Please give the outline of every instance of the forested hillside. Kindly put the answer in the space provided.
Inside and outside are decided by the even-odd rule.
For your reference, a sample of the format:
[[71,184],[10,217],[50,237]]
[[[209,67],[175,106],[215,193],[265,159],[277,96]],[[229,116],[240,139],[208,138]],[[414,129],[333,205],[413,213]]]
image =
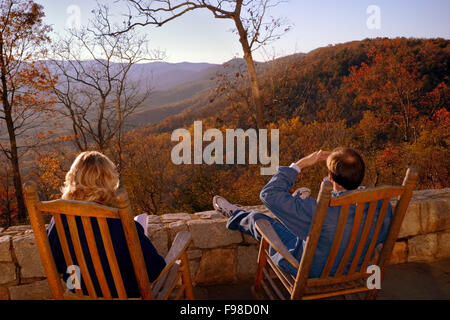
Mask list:
[[[392,40],[388,39],[376,39],[351,42],[317,49],[305,55],[296,55],[283,58],[260,65],[268,123],[299,116],[306,123],[315,121],[345,119],[348,126],[360,122],[365,112],[371,110],[375,112],[382,111],[378,107],[389,104],[382,110],[392,114],[402,113],[399,106],[407,102],[422,115],[429,115],[437,108],[448,107],[448,96],[445,96],[450,75],[450,49],[448,40],[440,39],[429,40],[397,38]],[[170,130],[189,123],[194,119],[211,117],[220,118],[228,125],[253,126],[252,119],[242,119],[242,114],[248,111],[247,100],[251,99],[249,93],[245,91],[244,83],[241,76],[236,79],[223,79],[222,84],[224,88],[218,88],[221,94],[211,103],[168,119],[155,127],[156,131]],[[443,94],[438,104],[430,108],[430,97],[439,93]],[[216,92],[208,92],[209,97],[217,96]],[[413,112],[407,115],[416,118]],[[360,87],[364,82],[365,88]]]
[[[270,62],[260,68],[268,127],[280,129],[281,148],[280,153],[281,164],[287,165],[301,156],[318,149],[331,149],[343,145],[353,147],[361,151],[366,160],[367,170],[364,185],[400,184],[407,167],[415,166],[421,169],[419,188],[440,188],[449,187],[450,169],[449,151],[450,135],[449,91],[448,84],[450,72],[450,41],[442,39],[427,40],[398,38],[357,41],[318,49],[306,55],[295,55]],[[208,126],[225,129],[237,127],[246,128],[255,127],[250,91],[245,85],[245,74],[235,74],[219,81],[219,88],[196,98],[203,103],[190,102],[192,109],[136,132],[148,141],[148,146],[163,163],[170,162],[169,156],[170,148],[175,144],[169,142],[171,130],[181,127],[191,127],[194,120],[203,119]],[[216,193],[226,194],[233,201],[249,204],[259,202],[258,194],[268,177],[259,176],[258,166],[189,166],[185,168],[173,166],[176,178],[184,180],[171,186],[163,186],[165,197],[171,198],[176,207],[189,211],[209,209],[211,196]],[[304,173],[297,186],[310,186],[316,191],[326,172],[324,168],[315,172],[308,171]],[[154,140],[161,140],[161,145],[152,147]],[[131,184],[136,188],[137,175]],[[166,176],[162,181],[172,180]],[[165,170],[162,175],[171,175]]]
[[[408,167],[414,166],[420,169],[419,189],[449,187],[450,169],[449,151],[450,137],[449,87],[450,63],[450,41],[443,39],[414,39],[399,38],[357,41],[321,48],[308,53],[281,58],[258,66],[265,108],[266,127],[280,129],[280,165],[288,165],[302,156],[319,149],[332,149],[339,146],[354,147],[363,154],[367,169],[363,185],[400,184]],[[141,120],[145,126],[123,133],[118,142],[105,152],[119,165],[122,184],[129,193],[136,213],[143,211],[155,214],[184,211],[192,212],[212,209],[211,200],[213,195],[221,194],[233,202],[249,205],[259,203],[259,192],[270,177],[260,175],[259,165],[174,165],[170,158],[171,150],[176,143],[170,141],[172,130],[179,128],[192,128],[194,120],[203,120],[203,129],[217,128],[223,131],[227,128],[257,128],[246,74],[243,68],[229,72],[220,72],[216,77],[217,87],[200,93],[186,100],[158,109],[158,116],[165,119],[158,123]],[[63,144],[35,158],[37,166],[28,174],[40,180],[44,197],[58,197],[64,175],[75,155],[69,139]],[[315,195],[322,178],[327,175],[326,167],[306,169],[294,187],[309,186]]]

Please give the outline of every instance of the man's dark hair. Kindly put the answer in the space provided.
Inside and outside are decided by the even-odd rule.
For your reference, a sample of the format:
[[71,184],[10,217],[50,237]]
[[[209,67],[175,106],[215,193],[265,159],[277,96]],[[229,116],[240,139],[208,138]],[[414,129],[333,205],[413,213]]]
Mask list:
[[365,165],[363,160],[359,153],[352,149],[346,148],[336,148],[332,153],[327,160],[327,167],[331,174],[332,179],[338,184],[347,190],[353,190],[358,188],[362,182],[364,177],[365,169]]

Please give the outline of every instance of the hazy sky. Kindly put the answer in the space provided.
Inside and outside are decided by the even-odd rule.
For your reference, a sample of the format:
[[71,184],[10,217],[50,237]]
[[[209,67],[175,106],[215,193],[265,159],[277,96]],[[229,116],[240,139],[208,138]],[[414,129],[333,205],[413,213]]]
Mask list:
[[[450,38],[450,0],[444,0],[352,0],[309,0],[290,0],[271,11],[270,15],[287,18],[293,25],[292,30],[276,42],[266,48],[266,54],[260,49],[255,55],[257,60],[265,60],[265,56],[282,56],[298,52],[306,52],[322,46],[373,37],[435,37]],[[150,26],[137,29],[149,35],[151,47],[166,50],[168,62],[199,62],[222,63],[236,56],[242,56],[237,36],[230,31],[234,24],[228,20],[214,19],[210,11],[200,10],[188,14],[160,28]],[[62,32],[69,22],[73,20],[74,14],[79,9],[81,25],[91,18],[91,11],[97,3],[92,0],[34,0],[43,5],[46,15],[45,22],[52,25],[55,31]],[[368,27],[367,22],[375,12],[366,13],[370,5],[376,5],[380,11],[380,23],[379,28]],[[99,0],[103,3],[110,3],[112,13],[119,15],[124,12],[122,4],[112,1]]]

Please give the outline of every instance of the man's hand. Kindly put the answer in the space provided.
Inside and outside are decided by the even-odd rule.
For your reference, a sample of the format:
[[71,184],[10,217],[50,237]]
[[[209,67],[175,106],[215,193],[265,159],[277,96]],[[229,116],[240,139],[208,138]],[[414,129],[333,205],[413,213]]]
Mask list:
[[325,161],[331,153],[332,152],[326,151],[324,151],[320,150],[320,151],[315,152],[301,159],[296,163],[299,168],[302,169],[314,165],[319,162],[321,161]]

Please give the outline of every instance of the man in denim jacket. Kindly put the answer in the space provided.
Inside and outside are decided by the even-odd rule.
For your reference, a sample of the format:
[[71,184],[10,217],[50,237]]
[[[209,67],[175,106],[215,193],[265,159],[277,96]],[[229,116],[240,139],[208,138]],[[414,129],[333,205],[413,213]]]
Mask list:
[[[332,196],[337,196],[352,190],[358,189],[364,177],[365,166],[362,158],[355,150],[339,148],[332,152],[318,151],[292,164],[288,167],[280,167],[278,172],[261,191],[260,198],[269,210],[277,217],[278,221],[264,214],[253,211],[248,212],[219,196],[215,196],[213,200],[214,208],[228,217],[227,228],[243,232],[251,235],[260,242],[261,237],[255,227],[255,222],[260,219],[264,219],[270,222],[273,228],[292,255],[300,262],[301,258],[317,203],[314,198],[294,196],[288,192],[294,184],[301,170],[317,164],[326,160],[329,173],[328,178],[333,184]],[[332,245],[339,217],[340,207],[329,207],[324,221],[309,277],[314,278],[320,277]],[[332,276],[335,272],[344,252],[350,236],[355,214],[356,205],[352,205],[350,208],[343,236],[336,260],[330,274]],[[297,271],[290,263],[270,247],[269,253],[273,261],[285,271],[295,276]],[[378,245],[385,240],[392,217],[392,210],[389,204],[376,244]],[[379,201],[376,209],[374,221],[369,233],[357,270],[358,271],[373,234],[381,205],[381,201]],[[349,261],[350,265],[362,231],[361,227]],[[368,210],[368,204],[366,204],[363,214],[363,226]],[[345,272],[347,272],[349,265],[347,265]]]

